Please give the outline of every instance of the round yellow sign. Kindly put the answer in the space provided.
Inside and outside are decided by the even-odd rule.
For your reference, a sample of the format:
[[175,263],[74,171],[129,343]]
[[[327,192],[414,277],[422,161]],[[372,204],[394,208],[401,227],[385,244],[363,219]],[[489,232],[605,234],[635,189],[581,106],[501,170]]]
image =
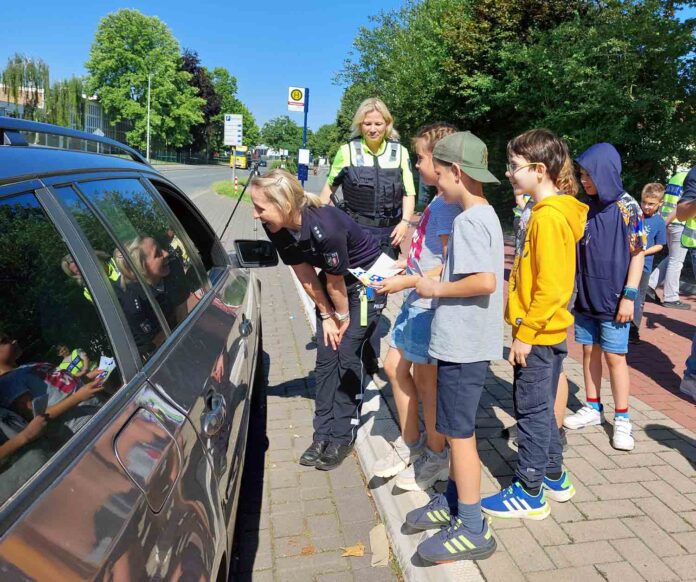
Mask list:
[[301,100],[303,96],[303,92],[299,89],[293,89],[290,94],[292,100],[296,101],[300,101]]

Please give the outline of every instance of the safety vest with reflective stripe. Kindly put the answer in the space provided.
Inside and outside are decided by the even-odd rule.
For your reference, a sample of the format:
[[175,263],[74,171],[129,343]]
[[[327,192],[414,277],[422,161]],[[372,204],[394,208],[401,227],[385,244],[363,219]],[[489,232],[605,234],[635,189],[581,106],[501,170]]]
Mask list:
[[64,370],[73,375],[75,375],[81,371],[84,367],[84,363],[81,357],[79,349],[75,349],[71,352],[69,361],[63,361],[59,364],[58,369]]
[[[110,281],[114,282],[118,281],[121,275],[119,270],[113,258],[106,263],[107,271],[107,275]],[[93,301],[91,294],[88,288],[85,286],[83,289],[83,294],[86,299],[91,302]]]
[[348,209],[358,214],[373,218],[387,217],[391,218],[400,216],[403,197],[403,182],[401,166],[402,149],[399,143],[391,140],[387,142],[384,151],[381,155],[376,156],[369,152],[365,152],[360,138],[349,141],[350,164],[346,169],[346,174],[342,182],[343,199]]
[[[668,183],[666,188],[661,210],[661,215],[665,220],[676,207],[682,195],[683,183],[688,172],[679,172],[672,177]],[[684,223],[675,219],[671,224],[684,224]]]

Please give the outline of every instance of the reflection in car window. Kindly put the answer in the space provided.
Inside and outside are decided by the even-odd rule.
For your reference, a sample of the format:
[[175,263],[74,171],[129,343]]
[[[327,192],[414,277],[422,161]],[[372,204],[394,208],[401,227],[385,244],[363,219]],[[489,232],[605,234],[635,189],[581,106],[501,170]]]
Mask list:
[[0,200],[0,504],[4,502],[35,474],[94,414],[122,384],[111,346],[78,265],[33,194],[24,194]]
[[[80,183],[79,187],[86,199],[102,213],[116,239],[112,239],[70,188],[57,190],[82,226],[95,249],[108,255],[120,276],[114,287],[141,354],[146,359],[166,337],[157,317],[160,312],[171,331],[184,320],[208,286],[207,278],[202,277],[190,252],[177,234],[181,229],[137,179],[121,179]],[[149,302],[148,293],[156,304]]]

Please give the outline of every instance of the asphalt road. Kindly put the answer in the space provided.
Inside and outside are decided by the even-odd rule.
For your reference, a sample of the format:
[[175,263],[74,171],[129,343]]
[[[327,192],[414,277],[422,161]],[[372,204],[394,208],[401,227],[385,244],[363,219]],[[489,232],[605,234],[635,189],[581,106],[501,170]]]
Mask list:
[[[216,165],[202,165],[200,166],[166,166],[157,168],[159,171],[180,188],[193,200],[208,192],[212,192],[212,184],[217,181],[224,180],[232,180],[232,170],[228,167]],[[240,178],[248,176],[249,170],[237,170],[237,174]]]

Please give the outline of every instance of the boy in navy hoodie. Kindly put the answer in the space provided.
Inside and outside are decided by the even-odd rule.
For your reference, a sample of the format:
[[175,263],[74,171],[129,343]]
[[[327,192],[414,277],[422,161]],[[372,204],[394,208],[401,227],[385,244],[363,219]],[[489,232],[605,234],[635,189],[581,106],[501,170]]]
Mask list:
[[609,368],[611,388],[615,405],[614,431],[611,445],[620,450],[633,450],[634,442],[628,408],[630,381],[626,359],[630,325],[643,269],[646,240],[643,228],[643,215],[639,204],[624,190],[621,178],[621,157],[613,145],[606,143],[600,143],[592,146],[576,159],[580,169],[580,181],[588,197],[589,212],[584,236],[578,245],[578,254],[576,280],[578,293],[575,305],[575,340],[583,346],[583,369],[587,403],[577,412],[565,418],[564,426],[570,430],[604,423],[600,393],[603,354]]

